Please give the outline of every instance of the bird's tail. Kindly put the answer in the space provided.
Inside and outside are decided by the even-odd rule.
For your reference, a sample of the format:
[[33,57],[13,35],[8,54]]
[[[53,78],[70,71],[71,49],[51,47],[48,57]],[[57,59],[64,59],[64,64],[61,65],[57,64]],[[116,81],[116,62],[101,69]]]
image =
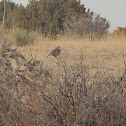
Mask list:
[[44,58],[45,59],[51,55],[51,53]]

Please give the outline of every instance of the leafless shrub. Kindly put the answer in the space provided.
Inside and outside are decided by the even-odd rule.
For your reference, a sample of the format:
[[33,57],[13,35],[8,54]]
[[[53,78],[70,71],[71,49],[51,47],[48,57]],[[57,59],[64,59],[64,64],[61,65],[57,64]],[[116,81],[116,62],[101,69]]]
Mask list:
[[21,126],[55,126],[110,126],[125,126],[126,120],[126,98],[126,66],[124,61],[125,68],[121,75],[117,77],[109,74],[109,72],[104,71],[96,69],[93,76],[90,75],[90,70],[85,66],[84,59],[82,54],[74,60],[68,63],[66,59],[65,60],[61,57],[57,58],[56,69],[49,67],[48,69],[43,66],[43,62],[36,60],[36,58],[31,58],[31,60],[27,61],[23,64],[25,68],[23,71],[19,70],[15,71],[13,67],[9,70],[7,63],[11,65],[8,58],[5,61],[3,56],[1,59],[1,64],[5,64],[0,69],[0,125],[12,126],[16,125]]
[[69,32],[67,33],[71,32],[73,35],[73,33],[82,36],[89,38],[90,40],[99,39],[108,32],[109,24],[109,23],[106,19],[101,17],[100,15],[96,15],[94,16],[93,12],[91,13],[86,17],[87,16],[79,16],[81,17],[75,16],[77,17],[73,16],[72,16],[71,20],[67,20],[65,24],[66,32]]

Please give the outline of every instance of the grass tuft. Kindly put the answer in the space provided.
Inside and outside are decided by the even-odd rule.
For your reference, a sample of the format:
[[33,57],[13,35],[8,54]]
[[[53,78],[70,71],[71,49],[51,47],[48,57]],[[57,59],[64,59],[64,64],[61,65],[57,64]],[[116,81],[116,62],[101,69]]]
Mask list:
[[17,46],[22,46],[29,45],[34,43],[37,37],[37,33],[35,32],[29,32],[26,30],[21,29],[17,28],[16,27],[13,31],[12,29],[12,36],[14,41]]

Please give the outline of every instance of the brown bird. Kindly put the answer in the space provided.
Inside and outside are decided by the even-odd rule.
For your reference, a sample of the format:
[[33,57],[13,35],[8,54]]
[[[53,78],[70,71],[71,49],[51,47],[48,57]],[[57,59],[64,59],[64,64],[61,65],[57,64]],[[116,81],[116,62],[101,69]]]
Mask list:
[[60,46],[58,46],[54,49],[53,49],[49,55],[44,58],[48,58],[46,57],[50,56],[58,57],[60,55],[61,51],[61,50]]

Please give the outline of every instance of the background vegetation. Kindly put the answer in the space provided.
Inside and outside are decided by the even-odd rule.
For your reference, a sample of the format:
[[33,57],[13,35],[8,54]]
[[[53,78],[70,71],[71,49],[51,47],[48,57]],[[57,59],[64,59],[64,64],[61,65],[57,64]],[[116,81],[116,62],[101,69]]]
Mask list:
[[[94,34],[98,37],[100,37],[104,34],[107,33],[109,26],[109,22],[98,14],[94,14],[90,9],[86,9],[84,5],[81,5],[79,0],[38,0],[40,1],[34,0],[30,0],[26,7],[22,6],[23,5],[18,5],[13,2],[5,0],[6,7],[5,20],[5,28],[12,28],[16,27],[30,31],[37,31],[41,33],[45,37],[49,37],[55,40],[58,36],[66,34],[71,33],[79,34],[80,36],[90,34]],[[4,9],[4,0],[0,1],[0,21],[2,24]]]

